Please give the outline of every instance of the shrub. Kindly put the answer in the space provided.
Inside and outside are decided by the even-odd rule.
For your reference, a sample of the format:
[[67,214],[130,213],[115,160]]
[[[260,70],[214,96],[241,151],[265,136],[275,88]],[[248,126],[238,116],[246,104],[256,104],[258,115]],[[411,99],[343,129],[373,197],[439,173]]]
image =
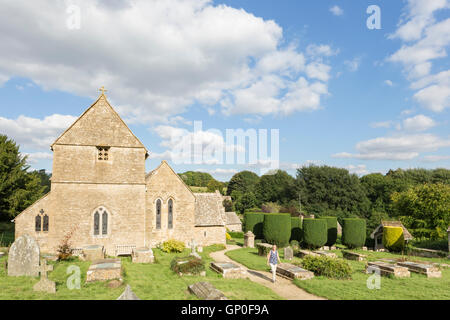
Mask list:
[[244,237],[244,233],[242,232],[230,232],[232,231],[228,232],[228,233],[232,238],[239,239],[243,239]]
[[383,246],[390,251],[399,252],[403,250],[404,248],[404,238],[403,231],[402,227],[387,226],[383,226]]
[[303,240],[307,246],[313,248],[322,247],[327,241],[327,221],[323,219],[316,219],[304,218],[303,221]]
[[255,213],[251,212],[249,213],[245,213],[244,216],[244,232],[252,231],[255,236],[255,239],[263,239],[263,231],[264,213]]
[[320,257],[307,255],[309,256],[304,257],[302,261],[302,266],[303,268],[313,272],[316,276],[324,276],[329,278],[338,279],[351,279],[352,270],[349,264],[345,260],[339,259],[320,256]]
[[293,240],[299,241],[298,242],[302,241],[302,220],[298,217],[292,217],[291,220],[291,235],[290,239],[292,243]]
[[171,266],[170,264],[171,270],[172,270],[176,273],[188,274],[197,275],[204,271],[205,271],[205,264],[202,260],[197,258],[193,256],[189,256],[185,257],[175,257],[171,262]]
[[232,240],[232,239],[231,235],[227,232],[226,233],[226,240]]
[[65,260],[69,260],[72,256],[72,250],[70,245],[70,241],[75,231],[75,228],[74,228],[66,234],[57,248],[58,260],[62,261]]
[[344,218],[342,226],[342,243],[350,248],[358,248],[364,246],[366,238],[366,222],[364,219],[354,218]]
[[286,247],[289,243],[290,238],[291,234],[291,219],[290,215],[286,214],[268,214],[264,216],[263,231],[264,238],[266,242],[271,244],[275,244],[280,247]]
[[337,217],[329,216],[325,216],[327,217],[321,217],[321,219],[325,219],[327,222],[327,239],[326,246],[332,246],[336,243],[337,237]]
[[161,250],[167,253],[175,252],[179,253],[183,251],[185,249],[185,245],[184,242],[179,241],[172,239],[171,239],[164,242],[163,243],[161,247]]
[[294,253],[300,249],[300,246],[299,241],[295,240],[291,240],[290,243],[291,248],[293,249]]

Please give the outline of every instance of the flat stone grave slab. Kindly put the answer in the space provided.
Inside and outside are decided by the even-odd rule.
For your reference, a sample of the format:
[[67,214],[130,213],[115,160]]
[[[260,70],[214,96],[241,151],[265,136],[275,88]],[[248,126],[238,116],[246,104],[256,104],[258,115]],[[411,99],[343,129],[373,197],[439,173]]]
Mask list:
[[258,255],[262,256],[266,256],[271,249],[272,249],[272,245],[267,243],[257,243],[256,246],[258,249]]
[[308,255],[317,256],[319,255],[311,251],[307,250],[298,250],[298,251],[297,255],[302,258],[303,257],[307,256]]
[[347,251],[342,251],[343,257],[344,258],[349,260],[362,261],[366,260],[367,259],[367,255],[360,254],[355,252]]
[[314,277],[314,273],[310,271],[304,269],[298,266],[288,263],[282,263],[277,266],[277,274],[285,278],[292,279],[290,280],[296,279],[305,280],[310,279]]
[[103,260],[99,260],[92,262],[92,263],[87,272],[87,276],[86,280],[87,282],[98,281],[103,281],[117,279],[121,279],[121,259],[105,259]]
[[410,277],[410,273],[408,269],[408,268],[389,263],[382,261],[376,261],[374,262],[369,262],[366,271],[366,273],[371,273],[374,271],[379,271],[381,276],[393,276],[397,278],[408,277]]
[[210,266],[212,270],[220,274],[225,278],[229,278],[233,279],[238,278],[242,278],[246,277],[247,273],[246,269],[242,268],[235,264],[228,262],[212,262]]
[[228,300],[222,292],[214,287],[211,283],[207,282],[199,282],[193,284],[189,286],[188,287],[189,292],[195,295],[200,299],[207,300]]
[[58,260],[58,256],[54,254],[47,254],[45,253],[41,255],[42,258],[48,261],[56,261]]
[[331,258],[337,258],[337,255],[335,253],[324,251],[314,251],[313,253],[317,254],[315,255],[323,256]]
[[438,267],[428,264],[418,263],[409,261],[405,261],[396,263],[400,266],[408,268],[409,271],[412,272],[426,275],[429,278],[441,278],[442,274]]
[[146,247],[142,247],[140,248],[133,248],[132,251],[132,263],[153,263],[154,261],[154,257],[152,249]]

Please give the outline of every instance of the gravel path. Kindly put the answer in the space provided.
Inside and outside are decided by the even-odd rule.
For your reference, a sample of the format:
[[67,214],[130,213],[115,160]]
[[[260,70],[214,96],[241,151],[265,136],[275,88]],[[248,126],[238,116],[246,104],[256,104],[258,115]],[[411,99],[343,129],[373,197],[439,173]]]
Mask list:
[[227,245],[226,249],[221,251],[217,251],[209,254],[217,262],[231,262],[240,266],[246,269],[248,274],[248,278],[252,281],[258,283],[267,287],[271,289],[280,296],[285,299],[290,300],[325,300],[324,298],[316,296],[307,292],[293,284],[292,281],[286,279],[278,276],[277,277],[276,283],[272,283],[272,273],[264,271],[259,271],[251,270],[228,257],[225,253],[232,250],[240,249],[241,247],[234,245]]

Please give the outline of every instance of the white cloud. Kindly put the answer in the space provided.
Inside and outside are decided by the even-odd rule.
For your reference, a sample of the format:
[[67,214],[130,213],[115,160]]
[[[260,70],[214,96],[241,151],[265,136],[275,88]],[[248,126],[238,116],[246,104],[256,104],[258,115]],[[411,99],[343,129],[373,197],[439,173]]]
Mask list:
[[22,147],[35,150],[48,150],[50,146],[62,132],[63,132],[78,118],[73,116],[55,114],[42,119],[32,118],[21,115],[16,119],[11,119],[0,117],[0,133],[4,134],[13,139]]
[[200,172],[204,172],[212,174],[223,175],[231,175],[236,173],[239,171],[236,169],[227,169],[221,168],[207,169],[201,168],[203,169],[197,169],[194,171]]
[[381,137],[357,143],[356,150],[359,152],[355,154],[344,152],[331,155],[335,158],[350,158],[368,160],[411,160],[418,157],[423,152],[433,152],[441,148],[450,146],[450,139],[443,139],[431,134],[417,134],[407,135],[403,134],[403,135],[388,137]]
[[419,115],[403,120],[403,128],[408,131],[424,131],[436,126],[436,124],[434,120],[426,116],[422,115]]
[[336,16],[339,16],[343,15],[344,11],[344,10],[337,5],[333,5],[335,6],[330,7],[329,11]]
[[329,72],[330,74],[331,67],[322,63],[316,62],[312,62],[306,66],[306,73],[310,79],[317,79],[326,82],[328,81],[330,77]]
[[41,160],[50,160],[54,157],[53,156],[51,153],[41,152],[36,152],[34,153],[25,153],[23,154],[27,156],[27,162],[32,164],[36,164],[37,163]]
[[350,70],[348,71],[354,72],[358,70],[360,66],[361,60],[361,58],[357,57],[351,60],[348,60],[344,61],[344,63],[347,67]]
[[360,175],[364,175],[369,173],[366,167],[367,166],[362,164],[360,165],[349,165],[345,167],[350,173]]
[[450,156],[443,156],[435,155],[431,155],[429,156],[425,156],[423,159],[423,161],[428,162],[436,162],[450,160]]
[[[9,35],[0,41],[0,84],[13,76],[28,78],[46,90],[56,89],[95,99],[99,85],[104,85],[108,89],[111,102],[127,121],[144,122],[166,121],[169,117],[183,113],[194,103],[202,104],[207,109],[218,104],[233,109],[235,94],[247,89],[251,90],[261,82],[266,86],[268,78],[281,78],[279,96],[272,96],[272,105],[264,109],[262,113],[287,114],[286,109],[292,112],[317,109],[316,98],[307,106],[288,108],[283,106],[288,95],[296,95],[297,85],[306,62],[302,53],[294,46],[285,43],[282,28],[271,20],[265,20],[241,9],[237,9],[224,5],[215,5],[212,0],[132,0],[116,2],[104,1],[81,2],[81,29],[69,30],[65,24],[68,17],[66,3],[62,1],[39,0],[31,1],[19,0],[14,1],[3,1],[0,13],[0,33]],[[328,90],[315,90],[313,84],[301,90],[308,91],[307,96],[325,95]],[[256,113],[253,107],[247,108],[241,105],[239,113]]]
[[393,86],[393,82],[390,80],[385,80],[384,83],[385,84],[388,86],[392,87]]
[[390,128],[393,124],[393,122],[391,121],[383,121],[381,122],[375,122],[370,124],[371,127],[374,128]]
[[331,46],[322,44],[321,45],[311,44],[306,48],[306,52],[309,56],[318,57],[324,56],[327,57],[333,56],[338,54],[340,50],[336,49],[336,50],[331,48]]

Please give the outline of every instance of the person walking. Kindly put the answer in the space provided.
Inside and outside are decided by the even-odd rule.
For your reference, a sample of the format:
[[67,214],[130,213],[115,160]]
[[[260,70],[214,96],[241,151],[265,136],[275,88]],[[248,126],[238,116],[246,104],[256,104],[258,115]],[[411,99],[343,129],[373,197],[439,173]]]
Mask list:
[[281,263],[277,249],[277,246],[274,244],[271,249],[267,256],[267,264],[270,265],[272,273],[272,282],[275,283],[276,281],[276,274],[277,264],[280,263]]

